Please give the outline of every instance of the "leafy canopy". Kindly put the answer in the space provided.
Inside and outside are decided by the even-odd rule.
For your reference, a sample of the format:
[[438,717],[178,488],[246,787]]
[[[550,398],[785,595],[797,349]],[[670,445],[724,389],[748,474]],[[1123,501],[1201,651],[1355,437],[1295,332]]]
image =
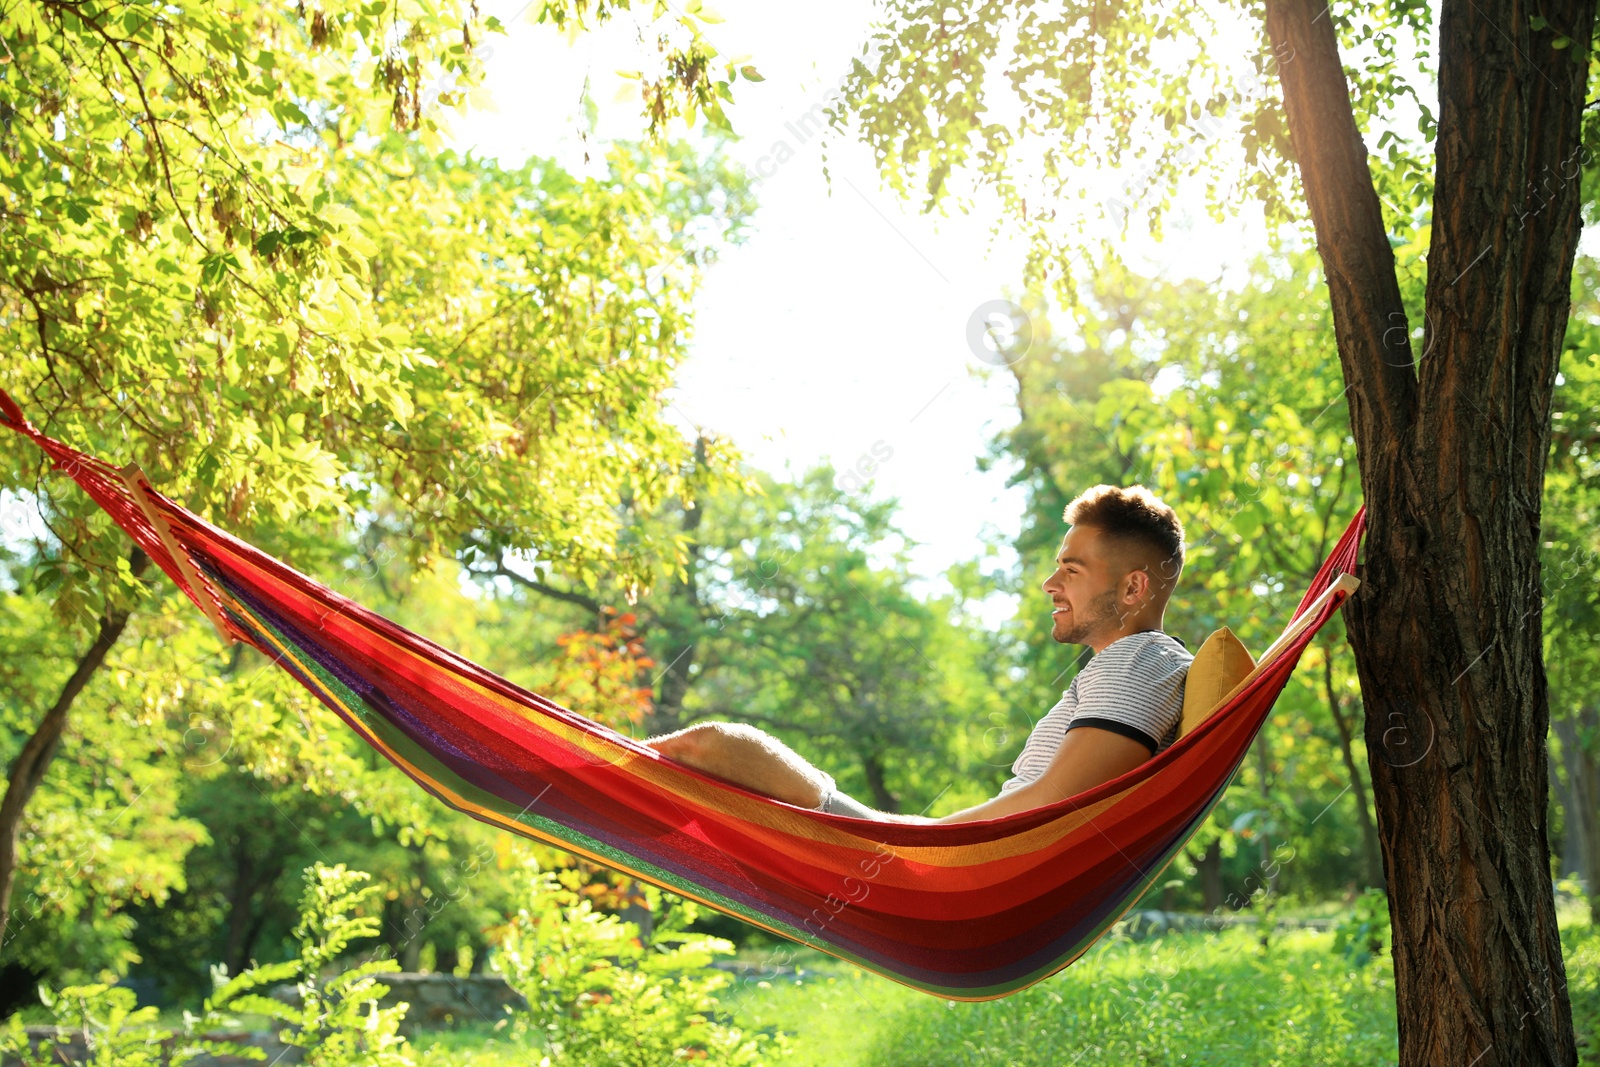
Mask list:
[[[45,431],[118,462],[139,461],[162,489],[215,520],[261,538],[355,514],[388,495],[419,514],[411,554],[422,560],[476,530],[585,574],[614,551],[617,526],[608,502],[629,494],[645,505],[675,491],[685,443],[661,417],[661,396],[683,351],[692,286],[705,259],[750,207],[742,185],[720,164],[698,162],[670,146],[616,149],[607,177],[578,180],[541,161],[513,170],[435,150],[445,109],[482,77],[474,40],[502,27],[473,8],[421,0],[288,7],[244,0],[219,5],[19,3],[0,15],[0,338],[0,377]],[[77,492],[45,477],[37,450],[10,435],[0,443],[0,486],[39,497],[60,572],[51,579],[63,614],[93,619],[98,601],[134,583],[119,576],[105,522]]]

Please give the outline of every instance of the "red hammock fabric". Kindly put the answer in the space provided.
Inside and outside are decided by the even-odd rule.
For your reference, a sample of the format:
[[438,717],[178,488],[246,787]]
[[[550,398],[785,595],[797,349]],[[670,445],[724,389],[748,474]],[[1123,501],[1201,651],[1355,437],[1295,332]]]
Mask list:
[[919,989],[951,999],[980,1000],[1002,996],[1052,975],[1079,957],[1148,889],[1218,801],[1310,640],[1349,594],[1335,577],[1354,571],[1365,514],[1359,510],[1306,592],[1278,653],[1206,720],[1154,758],[1111,782],[1046,807],[983,822],[927,826],[866,821],[794,807],[719,781],[507,681],[343,597],[226,533],[118,469],[37,432],[0,390],[0,421],[31,438],[114,519],[225,632],[254,646],[296,677],[362,737],[442,802],[492,825],[554,844]]

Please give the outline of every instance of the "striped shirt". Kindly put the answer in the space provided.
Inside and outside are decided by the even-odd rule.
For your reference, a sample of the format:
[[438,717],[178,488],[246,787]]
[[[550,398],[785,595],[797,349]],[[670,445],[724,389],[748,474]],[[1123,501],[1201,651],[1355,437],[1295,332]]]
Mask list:
[[1145,631],[1117,639],[1100,652],[1076,675],[1058,703],[1036,724],[1012,768],[1014,777],[1002,784],[1002,794],[1039,778],[1053,760],[1069,729],[1080,726],[1096,726],[1141,741],[1154,755],[1175,742],[1181,721],[1186,674],[1193,658],[1180,640],[1160,631]]

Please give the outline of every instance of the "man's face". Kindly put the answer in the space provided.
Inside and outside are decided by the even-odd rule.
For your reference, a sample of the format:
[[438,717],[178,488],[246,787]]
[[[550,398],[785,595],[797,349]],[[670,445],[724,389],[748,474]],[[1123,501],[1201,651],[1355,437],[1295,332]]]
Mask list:
[[1057,557],[1055,572],[1041,585],[1053,604],[1052,638],[1059,643],[1087,644],[1099,633],[1115,629],[1122,621],[1116,588],[1122,575],[1100,530],[1091,526],[1078,525],[1069,528]]

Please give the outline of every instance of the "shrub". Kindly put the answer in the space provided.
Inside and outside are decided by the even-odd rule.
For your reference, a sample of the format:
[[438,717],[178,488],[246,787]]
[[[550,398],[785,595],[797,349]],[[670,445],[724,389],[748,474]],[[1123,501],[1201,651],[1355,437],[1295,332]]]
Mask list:
[[1369,888],[1358,897],[1351,912],[1340,920],[1334,931],[1333,949],[1358,968],[1364,967],[1375,958],[1384,954],[1389,943],[1390,933],[1390,918],[1387,897],[1382,890]]
[[[692,903],[682,900],[662,919],[649,941],[641,940],[638,926],[595,911],[589,901],[548,872],[532,872],[528,905],[507,925],[490,965],[527,999],[530,1011],[513,1016],[513,1036],[536,1040],[565,1067],[650,1067],[683,1059],[734,1067],[760,1064],[767,1049],[782,1051],[782,1042],[765,1034],[748,1034],[717,1013],[717,994],[731,979],[708,966],[715,957],[731,955],[734,947],[727,940],[684,932],[698,911]],[[647,890],[654,911],[663,895]]]
[[[415,1067],[404,1038],[396,1031],[409,1006],[404,1002],[382,1009],[377,1003],[390,989],[372,976],[400,970],[393,958],[372,959],[325,979],[322,972],[344,954],[352,941],[380,933],[379,917],[352,915],[369,896],[381,891],[382,885],[359,885],[370,878],[368,873],[317,863],[305,870],[306,885],[294,934],[301,948],[296,959],[255,967],[228,981],[220,967],[214,973],[218,986],[205,1005],[208,1019],[227,1011],[258,1013],[288,1025],[278,1035],[281,1041],[305,1050],[304,1061],[308,1067]],[[297,1007],[252,991],[260,986],[293,979],[303,1002]]]
[[[392,959],[373,960],[324,980],[321,973],[344,953],[352,940],[379,933],[377,917],[353,917],[350,913],[381,886],[356,887],[370,875],[318,863],[305,870],[306,886],[295,936],[301,947],[297,959],[252,968],[229,980],[221,966],[212,968],[215,989],[199,1017],[186,1012],[182,1032],[157,1026],[155,1007],[135,1008],[136,995],[127,988],[97,984],[66,987],[55,994],[41,984],[40,996],[62,1030],[56,1040],[31,1048],[20,1014],[12,1015],[0,1033],[0,1053],[16,1057],[26,1067],[60,1064],[56,1046],[70,1042],[73,1031],[82,1034],[88,1046],[87,1067],[180,1067],[203,1053],[264,1060],[264,1051],[200,1036],[203,1031],[236,1024],[229,1012],[258,1013],[290,1025],[277,1036],[286,1043],[304,1049],[307,1067],[415,1067],[396,1028],[408,1007],[405,1003],[381,1010],[376,1002],[389,991],[371,975],[399,969]],[[297,1008],[252,991],[263,985],[295,979],[304,1002]]]

